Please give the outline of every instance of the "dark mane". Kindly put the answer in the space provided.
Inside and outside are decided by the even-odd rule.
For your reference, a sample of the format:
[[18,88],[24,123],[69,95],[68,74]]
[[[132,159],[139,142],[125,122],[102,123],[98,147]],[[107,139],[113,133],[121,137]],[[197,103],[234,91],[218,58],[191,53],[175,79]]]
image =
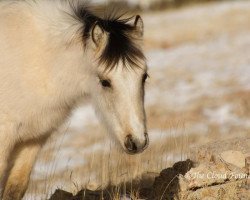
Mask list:
[[86,46],[86,42],[90,37],[91,28],[97,23],[101,28],[109,34],[107,44],[99,58],[99,63],[105,65],[106,69],[111,70],[121,61],[125,67],[139,67],[138,65],[140,61],[145,59],[144,55],[142,51],[135,43],[136,38],[134,36],[136,29],[134,26],[128,23],[131,18],[121,19],[121,16],[117,17],[110,15],[108,17],[102,18],[95,15],[84,6],[77,6],[75,9],[75,14],[78,19],[83,23],[82,36],[85,48]]

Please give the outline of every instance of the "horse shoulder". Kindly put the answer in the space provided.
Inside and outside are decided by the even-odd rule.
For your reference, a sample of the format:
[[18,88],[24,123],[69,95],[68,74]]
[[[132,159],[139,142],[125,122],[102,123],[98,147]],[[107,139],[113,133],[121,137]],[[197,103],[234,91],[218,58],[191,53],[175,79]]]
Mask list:
[[58,96],[60,92],[57,83],[54,82],[51,72],[55,57],[59,57],[54,49],[50,49],[49,45],[45,40],[44,32],[40,28],[34,16],[24,6],[17,10],[18,6],[7,8],[3,11],[0,11],[0,70],[0,125],[4,126],[8,125],[7,121],[11,121],[21,135],[25,136],[37,134],[42,134],[53,130],[62,123],[69,113],[68,108],[59,103]]

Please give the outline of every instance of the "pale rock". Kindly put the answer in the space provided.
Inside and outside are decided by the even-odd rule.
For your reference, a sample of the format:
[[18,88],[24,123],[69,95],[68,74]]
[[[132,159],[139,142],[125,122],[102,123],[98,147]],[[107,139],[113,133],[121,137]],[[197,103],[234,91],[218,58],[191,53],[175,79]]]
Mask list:
[[181,192],[189,190],[188,189],[188,184],[189,184],[187,180],[184,176],[180,174],[178,177],[179,183],[179,188]]
[[185,178],[188,182],[188,189],[197,188],[203,187],[215,184],[224,183],[229,177],[230,171],[227,169],[222,165],[215,165],[211,164],[207,163],[209,164],[202,164],[195,168],[193,168],[185,174]]
[[245,166],[246,172],[250,174],[250,156],[248,156],[247,158],[246,156],[245,162]]
[[230,150],[229,151],[225,151],[220,154],[221,158],[227,163],[229,163],[238,167],[242,169],[243,168],[245,167],[245,158],[244,154],[240,151],[236,151]]
[[[193,147],[190,151],[188,156],[193,162],[197,163],[197,165],[202,163],[213,162],[216,164],[223,162],[226,163],[226,161],[222,160],[221,155],[223,152],[232,151],[238,151],[240,152],[246,157],[250,156],[250,137],[243,137],[241,138],[234,138],[227,140],[214,141],[210,143],[201,146]],[[237,167],[242,169],[242,167],[241,167],[235,166]],[[241,166],[242,166],[242,160],[241,162]],[[243,162],[245,162],[245,158],[244,160]]]

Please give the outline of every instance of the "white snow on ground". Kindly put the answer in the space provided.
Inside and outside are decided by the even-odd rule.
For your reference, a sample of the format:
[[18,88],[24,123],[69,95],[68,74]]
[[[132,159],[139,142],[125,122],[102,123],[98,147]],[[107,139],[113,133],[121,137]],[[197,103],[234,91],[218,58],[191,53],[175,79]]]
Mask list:
[[218,124],[221,128],[221,132],[226,134],[227,133],[229,132],[230,128],[230,126],[239,126],[247,128],[250,128],[250,119],[246,118],[239,118],[235,113],[234,115],[232,110],[234,105],[226,104],[214,109],[204,109],[204,114],[208,119],[209,123],[213,123]]
[[[146,103],[150,105],[155,103],[159,99],[168,106],[182,110],[189,107],[187,106],[195,99],[202,96],[216,96],[231,92],[236,91],[241,87],[242,89],[249,90],[250,88],[250,58],[249,54],[250,38],[249,33],[242,33],[234,38],[224,35],[214,40],[201,43],[194,43],[182,45],[175,48],[164,50],[152,50],[147,53],[148,63],[150,69],[153,73],[154,80],[169,79],[161,70],[169,70],[173,69],[177,70],[181,70],[193,76],[191,82],[184,80],[176,80],[174,86],[162,85],[158,87],[150,88],[147,94]],[[218,80],[223,82],[237,80],[237,88],[233,86],[229,87],[215,85]],[[165,84],[169,81],[166,80],[161,83]],[[162,90],[163,87],[166,90]]]

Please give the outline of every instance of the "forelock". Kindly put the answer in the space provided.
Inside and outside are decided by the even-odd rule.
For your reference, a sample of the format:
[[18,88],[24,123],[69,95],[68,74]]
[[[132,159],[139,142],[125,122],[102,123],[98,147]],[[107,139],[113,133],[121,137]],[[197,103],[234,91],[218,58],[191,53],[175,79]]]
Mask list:
[[118,15],[111,12],[105,17],[102,18],[95,15],[84,6],[79,4],[75,9],[75,14],[78,19],[83,23],[82,35],[83,41],[85,48],[87,48],[87,42],[90,37],[90,33],[93,26],[97,23],[104,31],[108,33],[107,42],[98,60],[100,65],[104,66],[106,70],[111,70],[117,66],[121,62],[124,67],[140,67],[141,62],[145,60],[145,57],[140,47],[137,42],[138,38],[135,37],[135,32],[137,31],[134,25],[129,24],[129,22],[133,17],[122,19],[122,15]]

